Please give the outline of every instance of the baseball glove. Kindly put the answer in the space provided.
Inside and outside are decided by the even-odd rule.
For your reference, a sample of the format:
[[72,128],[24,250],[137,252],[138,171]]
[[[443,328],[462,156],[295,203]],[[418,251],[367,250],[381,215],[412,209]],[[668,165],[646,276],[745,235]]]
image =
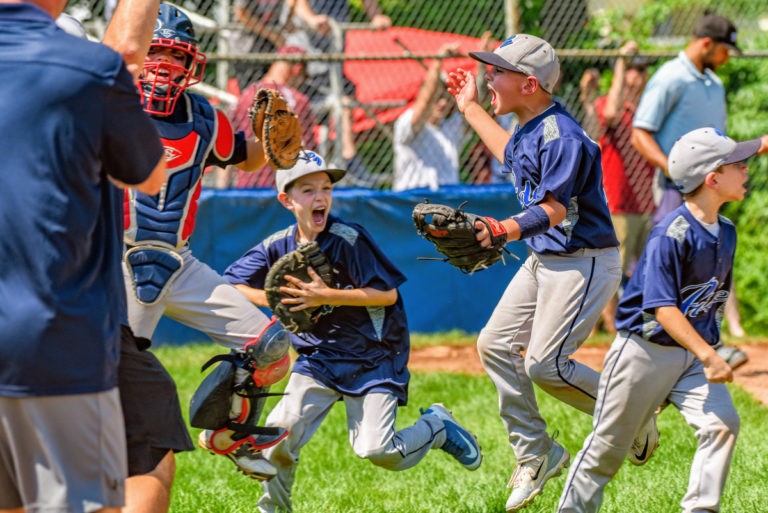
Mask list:
[[265,290],[268,303],[274,314],[286,329],[294,333],[306,332],[311,330],[320,316],[330,311],[330,307],[324,306],[313,309],[306,309],[298,311],[291,311],[292,305],[282,303],[282,298],[291,298],[295,296],[280,291],[281,286],[292,286],[284,277],[289,275],[305,282],[312,281],[307,270],[311,266],[328,286],[331,282],[332,268],[325,255],[320,249],[316,241],[307,243],[299,245],[297,249],[282,256],[271,267],[265,279]]
[[253,134],[261,140],[268,165],[274,169],[287,169],[294,166],[302,149],[302,136],[301,127],[298,119],[280,93],[272,89],[262,88],[257,91],[249,112]]
[[[426,201],[415,205],[412,216],[418,233],[434,244],[437,250],[445,256],[442,260],[447,262],[468,274],[485,269],[502,259],[502,252],[507,241],[506,231],[497,220],[489,217],[483,217],[461,210],[461,205],[455,209],[449,206],[440,204],[432,204]],[[491,246],[486,248],[481,246],[480,242],[476,239],[475,221],[483,222],[491,235]]]

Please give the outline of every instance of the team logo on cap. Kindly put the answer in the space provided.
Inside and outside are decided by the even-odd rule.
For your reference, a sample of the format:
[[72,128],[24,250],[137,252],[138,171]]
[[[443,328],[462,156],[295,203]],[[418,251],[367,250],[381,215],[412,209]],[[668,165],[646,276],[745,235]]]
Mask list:
[[304,160],[308,162],[314,162],[317,166],[322,166],[322,158],[317,154],[311,151],[304,151],[303,154],[299,158]]
[[516,35],[512,35],[503,41],[499,47],[500,48],[502,48],[509,45],[513,43],[513,40],[517,37]]

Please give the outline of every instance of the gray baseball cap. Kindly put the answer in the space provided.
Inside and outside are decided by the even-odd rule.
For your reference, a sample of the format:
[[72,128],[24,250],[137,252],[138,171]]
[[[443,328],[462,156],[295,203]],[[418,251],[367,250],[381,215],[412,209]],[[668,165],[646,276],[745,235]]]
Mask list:
[[505,40],[492,52],[470,52],[469,55],[474,59],[489,65],[535,77],[543,89],[549,93],[552,93],[560,75],[560,64],[553,48],[548,42],[538,37],[526,34],[517,34],[509,37]]
[[324,158],[318,154],[312,151],[302,151],[295,166],[289,169],[283,169],[277,170],[275,174],[276,186],[278,192],[285,192],[288,187],[298,179],[304,176],[318,172],[326,172],[329,176],[332,183],[335,183],[345,176],[347,170],[339,169],[334,166],[327,165]]
[[709,173],[724,165],[743,161],[756,154],[762,144],[760,138],[744,142],[736,142],[715,128],[707,127],[689,132],[676,141],[671,150],[668,157],[669,174],[680,192],[684,194],[691,192],[701,185]]

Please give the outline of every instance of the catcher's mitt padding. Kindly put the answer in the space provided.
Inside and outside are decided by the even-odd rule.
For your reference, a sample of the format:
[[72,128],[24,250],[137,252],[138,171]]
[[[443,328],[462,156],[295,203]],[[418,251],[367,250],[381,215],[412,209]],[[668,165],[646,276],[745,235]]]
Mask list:
[[[418,233],[434,244],[437,250],[445,256],[444,260],[466,273],[471,273],[485,269],[502,259],[502,252],[507,241],[506,231],[496,219],[480,216],[444,205],[424,202],[416,205],[412,215]],[[491,247],[484,248],[476,238],[475,221],[483,222],[491,235]]]
[[295,250],[279,258],[271,267],[265,279],[265,291],[268,303],[274,314],[286,329],[294,333],[310,331],[314,326],[319,316],[327,312],[326,307],[296,311],[291,311],[292,305],[282,304],[281,299],[294,297],[280,291],[280,286],[292,286],[285,278],[286,274],[305,282],[312,282],[307,269],[311,266],[327,285],[331,284],[332,268],[325,255],[320,249],[316,241],[312,241],[301,245]]
[[254,136],[260,138],[268,165],[274,169],[288,169],[295,165],[302,147],[302,138],[301,127],[297,117],[279,92],[268,88],[262,88],[257,91],[249,111],[249,115]]

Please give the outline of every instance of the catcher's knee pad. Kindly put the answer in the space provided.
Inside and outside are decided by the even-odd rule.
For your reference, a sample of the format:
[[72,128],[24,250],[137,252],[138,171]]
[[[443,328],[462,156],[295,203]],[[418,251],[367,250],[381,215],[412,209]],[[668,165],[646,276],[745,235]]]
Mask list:
[[285,432],[283,428],[269,428],[257,426],[267,397],[273,395],[269,393],[269,386],[280,380],[288,371],[290,364],[288,349],[290,345],[289,334],[273,319],[257,338],[247,344],[242,352],[233,350],[230,354],[215,356],[203,365],[203,370],[215,363],[219,364],[203,381],[193,395],[190,404],[190,424],[194,427],[209,429],[219,432],[231,430],[231,438],[235,440],[250,438],[253,445],[262,447],[264,442],[277,438],[276,444]]

